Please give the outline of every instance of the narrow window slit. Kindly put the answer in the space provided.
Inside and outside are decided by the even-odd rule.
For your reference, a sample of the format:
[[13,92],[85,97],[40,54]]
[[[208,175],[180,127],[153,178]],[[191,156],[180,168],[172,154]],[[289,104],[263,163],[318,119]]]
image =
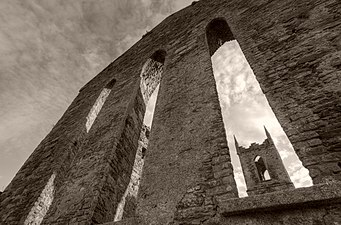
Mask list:
[[144,115],[143,124],[140,135],[138,148],[136,154],[133,168],[129,184],[117,207],[114,221],[119,221],[125,218],[132,217],[136,208],[136,202],[144,161],[148,154],[148,144],[149,140],[150,128],[152,123],[154,112],[156,102],[161,80],[161,76],[164,69],[164,65],[166,54],[166,52],[162,50],[158,50],[148,59],[142,68],[140,76],[141,77],[140,88],[143,99],[146,106],[146,111]]
[[[237,154],[233,143],[233,133],[238,136],[242,145],[247,146],[254,142],[262,143],[264,139],[264,135],[261,128],[264,124],[269,127],[273,135],[274,140],[292,181],[296,187],[311,186],[312,182],[307,169],[303,167],[287,137],[269,105],[265,96],[262,92],[253,72],[241,50],[238,43],[224,18],[218,18],[211,21],[206,28],[206,35],[215,79],[226,133],[228,141],[234,173],[239,195],[241,197],[247,196],[246,191],[246,186]],[[265,179],[269,178],[265,170],[263,174]]]
[[54,186],[54,181],[56,177],[56,173],[53,173],[49,179],[46,185],[34,205],[31,209],[25,221],[24,220],[24,225],[28,225],[33,224],[37,225],[41,224],[51,205],[53,201],[54,197],[54,191],[55,193]]
[[107,84],[103,89],[100,94],[95,103],[88,114],[86,118],[86,131],[89,132],[89,131],[97,117],[102,108],[112,89],[116,82],[116,79],[114,79],[107,83]]

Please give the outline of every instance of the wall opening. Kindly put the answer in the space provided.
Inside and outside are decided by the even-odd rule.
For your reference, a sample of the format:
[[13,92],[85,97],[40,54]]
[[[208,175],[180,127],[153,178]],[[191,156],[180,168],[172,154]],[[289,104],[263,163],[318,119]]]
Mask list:
[[246,147],[255,142],[262,143],[266,137],[262,128],[264,124],[272,134],[272,137],[292,181],[296,187],[312,186],[312,182],[307,169],[303,167],[287,137],[268,103],[266,98],[262,91],[256,78],[229,26],[224,18],[218,18],[209,23],[206,29],[207,42],[212,61],[213,70],[217,88],[223,119],[228,141],[234,173],[239,195],[241,197],[247,196],[246,191],[246,186],[237,154],[235,148],[233,138],[233,133],[239,137],[241,145]]
[[210,56],[211,56],[226,42],[231,41],[235,39],[225,19],[221,18],[217,18],[210,22],[206,28],[207,40],[209,47]]
[[140,75],[141,79],[140,85],[141,91],[146,105],[147,107],[149,99],[160,83],[161,79],[161,75],[163,71],[163,67],[166,55],[166,51],[160,50],[154,53],[147,61],[144,65],[142,69],[142,71]]
[[146,152],[146,148],[143,147],[142,150],[142,159],[144,159]]
[[266,180],[270,180],[271,178],[269,174],[268,170],[266,170],[263,175],[264,175],[264,179]]
[[260,180],[263,181],[270,180],[270,177],[265,163],[262,157],[258,156],[257,155],[254,161],[257,169],[257,173],[259,177]]
[[117,208],[114,221],[119,221],[123,219],[121,218],[126,218],[134,216],[134,212],[136,208],[136,201],[145,158],[148,154],[148,145],[150,130],[153,118],[156,102],[161,80],[161,76],[164,69],[164,64],[166,56],[166,52],[162,50],[158,50],[149,58],[147,60],[142,69],[140,76],[141,79],[140,84],[140,88],[144,101],[146,105],[146,111],[144,116],[143,125],[140,136],[138,148],[136,154],[132,173],[129,184]]
[[[332,172],[335,174],[337,174],[341,172],[341,162],[339,162],[337,163],[338,169],[335,171]],[[0,194],[1,194],[1,193],[0,192]]]
[[53,201],[54,197],[54,191],[55,193],[54,186],[54,182],[56,175],[54,172],[49,179],[46,185],[41,193],[39,197],[30,211],[24,222],[24,225],[28,225],[33,224],[37,225],[41,224],[51,205]]
[[93,106],[89,112],[86,118],[86,131],[89,132],[89,131],[97,117],[102,108],[112,89],[116,82],[116,79],[113,79],[109,82],[108,82],[101,92],[99,96],[96,100]]

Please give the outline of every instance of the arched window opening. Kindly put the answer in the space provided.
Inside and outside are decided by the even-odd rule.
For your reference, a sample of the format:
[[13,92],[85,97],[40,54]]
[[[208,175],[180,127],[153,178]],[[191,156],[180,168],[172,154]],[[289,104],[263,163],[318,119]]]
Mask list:
[[166,56],[166,52],[163,50],[159,50],[155,52],[150,58],[153,60],[162,64],[164,64]]
[[93,106],[88,114],[86,118],[86,130],[88,133],[98,115],[102,108],[104,104],[112,89],[116,82],[116,79],[112,79],[111,81],[107,83],[101,92],[99,96],[96,100]]
[[267,169],[264,173],[264,176],[265,180],[270,180],[271,178]]
[[341,170],[341,162],[338,162],[337,165],[338,167],[339,168],[332,172],[335,174],[339,174],[341,172],[340,168]]
[[111,90],[115,84],[116,83],[116,79],[112,79],[110,82],[109,81],[105,87],[105,89],[110,89]]
[[39,197],[30,211],[24,222],[24,225],[34,224],[38,225],[41,224],[51,205],[53,201],[55,192],[55,186],[54,181],[56,177],[57,173],[53,173],[42,191]]
[[145,156],[146,152],[146,148],[143,147],[142,150],[142,160]]
[[148,103],[149,99],[153,93],[157,88],[161,80],[161,75],[163,71],[163,67],[165,59],[166,53],[166,52],[162,50],[158,50],[148,59],[147,60],[143,67],[140,75],[141,77],[140,87],[146,106]]
[[161,80],[161,76],[164,69],[164,65],[166,57],[166,52],[162,50],[158,50],[148,58],[146,62],[143,66],[140,76],[141,77],[140,86],[141,93],[143,97],[144,102],[146,105],[146,111],[145,113],[139,141],[139,146],[136,153],[134,164],[129,184],[116,210],[115,219],[114,221],[119,221],[123,218],[123,214],[127,215],[131,212],[123,212],[126,210],[125,205],[128,205],[129,211],[135,210],[130,206],[136,204],[136,200],[139,188],[140,178],[142,174],[144,162],[148,149],[148,145],[151,123],[152,125],[153,116],[156,102]]
[[219,48],[226,42],[231,41],[235,39],[226,21],[222,18],[217,18],[219,19],[215,19],[209,23],[206,29],[207,37],[207,41],[209,46],[210,52],[210,56],[212,56],[216,51]]
[[254,161],[256,166],[258,175],[260,180],[263,181],[269,180],[271,179],[268,172],[266,165],[262,157],[258,156],[257,156]]
[[297,187],[311,186],[312,182],[307,169],[303,167],[287,137],[268,103],[266,98],[262,91],[256,78],[227,22],[224,18],[218,18],[211,21],[206,28],[206,35],[208,48],[212,61],[213,71],[215,79],[226,132],[227,132],[228,142],[231,155],[231,160],[234,170],[234,174],[240,197],[246,196],[246,185],[234,144],[233,134],[239,135],[242,146],[247,146],[255,142],[262,143],[264,139],[264,134],[262,128],[262,124],[267,126],[273,134],[273,139],[283,160],[285,166],[293,183]]

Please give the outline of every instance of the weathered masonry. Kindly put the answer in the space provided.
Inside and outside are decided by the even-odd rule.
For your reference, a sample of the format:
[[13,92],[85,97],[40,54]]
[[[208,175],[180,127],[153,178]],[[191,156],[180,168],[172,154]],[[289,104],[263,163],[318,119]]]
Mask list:
[[[9,185],[0,196],[0,224],[27,224],[212,224],[305,224],[309,225],[326,224],[341,224],[341,2],[336,0],[202,0],[168,17],[82,88],[79,94],[53,129],[31,155]],[[211,63],[211,56],[225,41],[237,40],[254,72],[272,108],[303,164],[309,171],[314,183],[312,187],[284,190],[238,198]],[[160,87],[153,122],[149,137],[148,150],[143,150],[143,117],[149,96],[160,83]],[[130,189],[135,156],[143,154],[144,167],[140,184],[137,199]],[[118,207],[123,207],[124,212],[118,215]],[[122,221],[113,222],[117,217]]]

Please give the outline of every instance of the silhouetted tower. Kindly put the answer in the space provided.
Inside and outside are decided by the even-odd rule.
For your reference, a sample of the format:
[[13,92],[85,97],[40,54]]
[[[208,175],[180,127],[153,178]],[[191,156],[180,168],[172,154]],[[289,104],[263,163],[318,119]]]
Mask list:
[[279,154],[269,133],[265,127],[264,127],[267,139],[261,144],[252,143],[250,147],[246,148],[239,146],[239,145],[235,136],[234,138],[237,152],[239,156],[243,172],[247,187],[247,192],[249,196],[254,195],[277,191],[285,189],[290,189],[294,187],[284,166]]

